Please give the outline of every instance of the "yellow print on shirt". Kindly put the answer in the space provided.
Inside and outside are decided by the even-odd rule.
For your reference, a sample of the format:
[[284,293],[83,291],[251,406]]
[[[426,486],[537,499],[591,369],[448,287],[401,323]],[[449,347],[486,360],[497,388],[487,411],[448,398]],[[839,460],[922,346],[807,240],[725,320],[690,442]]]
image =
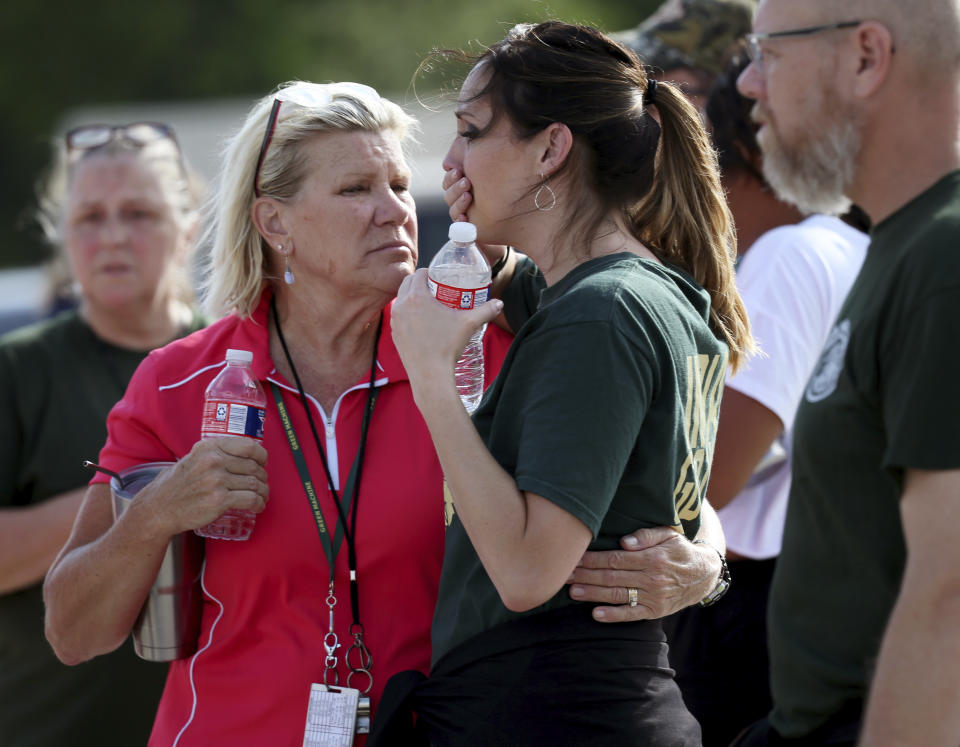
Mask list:
[[455,508],[453,498],[448,486],[446,479],[444,477],[443,484],[444,508],[444,518],[445,526],[448,527],[451,525],[455,513]]
[[728,355],[724,354],[689,356],[686,361],[686,383],[684,417],[684,430],[687,447],[687,456],[680,469],[674,492],[675,514],[675,528],[681,529],[681,520],[691,521],[699,516],[711,468],[719,416],[719,410]]

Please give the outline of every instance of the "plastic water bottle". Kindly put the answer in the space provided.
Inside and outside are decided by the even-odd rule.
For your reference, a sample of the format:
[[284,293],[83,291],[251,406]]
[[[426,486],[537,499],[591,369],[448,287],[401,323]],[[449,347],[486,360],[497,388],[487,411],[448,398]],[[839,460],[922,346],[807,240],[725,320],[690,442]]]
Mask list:
[[[262,442],[266,403],[265,393],[249,367],[253,359],[252,351],[228,349],[226,355],[226,365],[206,388],[201,429],[201,439],[228,436],[252,438]],[[196,534],[209,538],[233,540],[245,540],[249,538],[255,524],[256,514],[248,510],[231,509],[210,524],[195,530]]]
[[[428,277],[429,286],[434,296],[448,307],[460,310],[468,310],[488,301],[491,282],[490,267],[475,243],[477,234],[476,227],[469,222],[456,222],[451,225],[448,234],[450,240],[438,251],[429,266]],[[456,364],[455,376],[458,392],[467,412],[472,413],[479,404],[484,388],[483,336],[485,330],[485,325],[474,333]]]

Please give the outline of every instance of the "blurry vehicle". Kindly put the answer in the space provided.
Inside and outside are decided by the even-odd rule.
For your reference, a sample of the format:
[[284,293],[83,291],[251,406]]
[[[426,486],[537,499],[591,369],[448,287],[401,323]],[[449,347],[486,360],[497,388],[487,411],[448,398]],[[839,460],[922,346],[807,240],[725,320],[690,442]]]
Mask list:
[[48,279],[45,267],[38,266],[6,269],[0,269],[0,334],[40,319],[47,314]]

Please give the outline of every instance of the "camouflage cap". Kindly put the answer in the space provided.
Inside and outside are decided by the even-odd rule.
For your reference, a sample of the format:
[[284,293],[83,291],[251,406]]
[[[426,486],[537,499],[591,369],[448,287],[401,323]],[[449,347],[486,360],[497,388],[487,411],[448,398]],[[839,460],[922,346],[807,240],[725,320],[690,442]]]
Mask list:
[[731,48],[741,38],[750,31],[757,0],[666,0],[659,9],[636,28],[610,34],[612,38],[636,51],[646,64],[663,71],[681,67],[704,71],[718,76],[726,65]]

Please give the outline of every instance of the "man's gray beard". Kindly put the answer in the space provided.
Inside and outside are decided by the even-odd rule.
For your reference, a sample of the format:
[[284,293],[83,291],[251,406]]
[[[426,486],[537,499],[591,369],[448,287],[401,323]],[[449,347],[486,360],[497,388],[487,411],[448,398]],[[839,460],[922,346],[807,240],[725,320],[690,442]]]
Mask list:
[[768,125],[761,134],[761,146],[763,153],[763,174],[780,199],[795,205],[801,212],[840,215],[850,210],[851,202],[845,195],[853,180],[855,165],[861,144],[859,130],[853,118],[838,116],[819,137],[812,137],[799,147],[786,148]]

